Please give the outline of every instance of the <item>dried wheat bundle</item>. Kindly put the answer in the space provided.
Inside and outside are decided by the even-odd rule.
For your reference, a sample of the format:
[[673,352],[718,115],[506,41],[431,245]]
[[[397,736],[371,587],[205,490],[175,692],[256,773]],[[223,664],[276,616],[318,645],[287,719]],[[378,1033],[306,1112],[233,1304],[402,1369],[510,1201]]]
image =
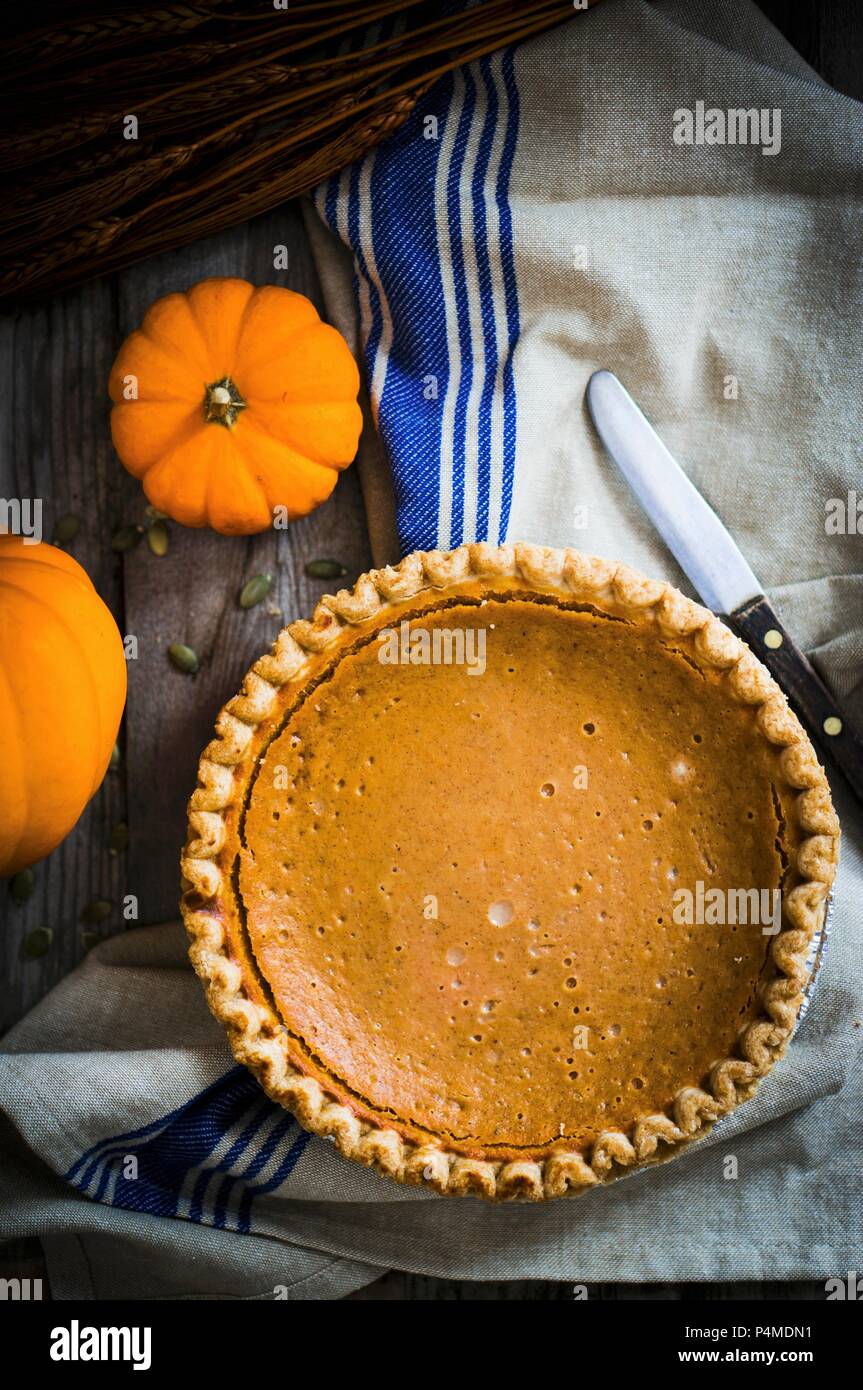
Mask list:
[[11,23],[5,36],[4,86],[0,96],[0,167],[4,175],[4,199],[0,214],[0,303],[5,306],[64,288],[248,219],[298,195],[359,157],[403,123],[426,89],[444,72],[573,17],[573,0],[482,0],[461,9],[430,0],[218,0],[189,4],[149,3],[145,0],[100,0],[74,8],[54,2],[40,6],[38,29],[23,18]]

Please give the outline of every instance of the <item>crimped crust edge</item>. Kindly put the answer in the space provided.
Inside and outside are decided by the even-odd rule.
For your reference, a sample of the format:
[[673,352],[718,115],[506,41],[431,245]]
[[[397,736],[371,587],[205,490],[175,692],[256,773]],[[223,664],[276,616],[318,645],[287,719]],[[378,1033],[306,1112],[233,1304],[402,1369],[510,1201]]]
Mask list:
[[[182,855],[182,914],[190,939],[190,959],[204,984],[209,1007],[226,1028],[235,1057],[251,1069],[269,1097],[294,1113],[305,1129],[334,1142],[340,1153],[396,1180],[448,1194],[537,1201],[579,1192],[615,1177],[627,1169],[657,1161],[706,1133],[714,1123],[752,1095],[758,1082],[784,1053],[794,1029],[806,980],[806,954],[813,933],[819,929],[837,866],[840,832],[826,777],[808,738],[778,685],[750,650],[717,617],[665,582],[647,579],[627,566],[584,554],[524,543],[499,546],[477,543],[448,552],[413,552],[397,565],[364,573],[351,589],[321,597],[311,621],[291,622],[247,674],[240,693],[227,703],[216,720],[216,737],[201,754],[197,788],[189,801],[187,842]],[[548,591],[656,626],[663,637],[691,638],[699,662],[725,672],[733,698],[757,708],[757,727],[768,741],[783,748],[780,767],[790,787],[799,791],[795,806],[803,838],[796,854],[801,882],[783,897],[783,928],[770,945],[778,975],[761,991],[764,1015],[742,1030],[735,1055],[713,1065],[706,1087],[682,1087],[668,1112],[641,1118],[628,1132],[600,1133],[586,1156],[562,1147],[540,1160],[465,1157],[437,1144],[408,1140],[392,1128],[364,1121],[289,1060],[282,1023],[272,1009],[245,996],[240,966],[230,958],[217,904],[232,891],[216,861],[225,842],[227,812],[236,794],[234,770],[245,759],[255,728],[269,717],[281,687],[300,678],[311,656],[324,651],[346,629],[380,617],[385,608],[431,589],[443,590],[468,580],[513,579],[527,591]]]

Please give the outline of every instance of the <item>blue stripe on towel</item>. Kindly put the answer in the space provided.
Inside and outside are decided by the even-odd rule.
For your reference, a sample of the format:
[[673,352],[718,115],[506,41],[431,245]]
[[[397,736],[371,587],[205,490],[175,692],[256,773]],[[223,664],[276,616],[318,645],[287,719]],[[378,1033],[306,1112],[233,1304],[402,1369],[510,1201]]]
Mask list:
[[283,1139],[297,1128],[292,1116],[284,1115],[276,1124],[265,1140],[254,1154],[242,1174],[224,1178],[213,1201],[214,1223],[218,1228],[225,1227],[228,1217],[230,1199],[237,1190],[247,1190],[250,1177],[255,1177],[266,1164],[279,1152]]
[[269,1180],[256,1185],[248,1185],[241,1199],[236,1222],[236,1230],[246,1233],[251,1229],[251,1219],[252,1203],[256,1197],[276,1190],[289,1176],[305,1149],[311,1138],[309,1133],[301,1131],[294,1141],[280,1165]]
[[[436,85],[422,109],[417,109],[393,139],[373,156],[366,226],[389,311],[391,337],[378,399],[378,424],[390,458],[398,461],[394,473],[403,548],[432,548],[437,544],[440,495],[441,411],[451,374],[446,335],[446,316],[435,217],[423,214],[434,194],[440,148],[453,90],[453,79],[449,76]],[[380,343],[372,340],[366,356],[370,383],[381,377]],[[424,138],[425,117],[438,119],[439,140]]]
[[[247,1102],[260,1094],[260,1089],[249,1072],[244,1067],[235,1067],[199,1094],[173,1111],[146,1126],[100,1141],[85,1152],[69,1169],[65,1175],[66,1180],[84,1189],[88,1186],[94,1171],[104,1153],[109,1147],[124,1144],[131,1146],[138,1140],[144,1140],[162,1131],[172,1123],[203,1104],[207,1113],[217,1115],[234,1107],[240,1098]],[[78,1177],[81,1167],[91,1159],[95,1159],[83,1176]]]
[[[182,1218],[220,1228],[251,1230],[254,1197],[275,1190],[291,1172],[311,1137],[300,1129],[293,1117],[268,1100],[248,1070],[238,1066],[179,1108],[147,1126],[100,1141],[79,1158],[67,1171],[65,1178],[88,1197],[123,1209]],[[137,1176],[125,1178],[122,1167],[128,1156],[136,1158]]]
[[[272,1106],[262,1102],[257,1111],[253,1111],[240,1135],[234,1140],[224,1155],[213,1165],[208,1164],[202,1168],[194,1184],[191,1196],[189,1219],[200,1222],[205,1219],[207,1189],[211,1184],[215,1173],[230,1174],[246,1153],[252,1140],[262,1127],[268,1115],[272,1113]],[[212,1204],[215,1212],[215,1225],[223,1224],[219,1216],[224,1213],[234,1178],[223,1177],[215,1200]]]
[[366,373],[378,426],[393,468],[401,549],[454,545],[476,539],[505,540],[512,500],[517,425],[513,356],[520,332],[509,188],[520,117],[512,48],[439,79],[401,128],[344,176],[335,176],[314,193],[317,210],[354,253]]

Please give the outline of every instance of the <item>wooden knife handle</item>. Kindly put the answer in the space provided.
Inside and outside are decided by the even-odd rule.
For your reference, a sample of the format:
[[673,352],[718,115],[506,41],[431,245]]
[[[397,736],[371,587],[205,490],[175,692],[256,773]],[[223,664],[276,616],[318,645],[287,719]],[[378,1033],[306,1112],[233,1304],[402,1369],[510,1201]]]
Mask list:
[[728,616],[730,620],[780,685],[818,746],[843,774],[858,798],[863,802],[863,740],[843,713],[805,655],[796,647],[767,598],[761,594]]

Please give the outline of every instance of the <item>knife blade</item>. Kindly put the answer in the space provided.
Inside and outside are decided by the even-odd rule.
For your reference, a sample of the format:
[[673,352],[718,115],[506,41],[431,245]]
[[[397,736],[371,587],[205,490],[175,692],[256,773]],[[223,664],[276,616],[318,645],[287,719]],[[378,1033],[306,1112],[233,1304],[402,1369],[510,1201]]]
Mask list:
[[725,618],[736,628],[782,687],[821,750],[841,769],[857,797],[863,802],[863,742],[805,655],[797,648],[763,591],[760,583],[728,530],[670,453],[616,375],[606,369],[594,372],[587,385],[587,405],[598,435],[668,547],[708,608]]

